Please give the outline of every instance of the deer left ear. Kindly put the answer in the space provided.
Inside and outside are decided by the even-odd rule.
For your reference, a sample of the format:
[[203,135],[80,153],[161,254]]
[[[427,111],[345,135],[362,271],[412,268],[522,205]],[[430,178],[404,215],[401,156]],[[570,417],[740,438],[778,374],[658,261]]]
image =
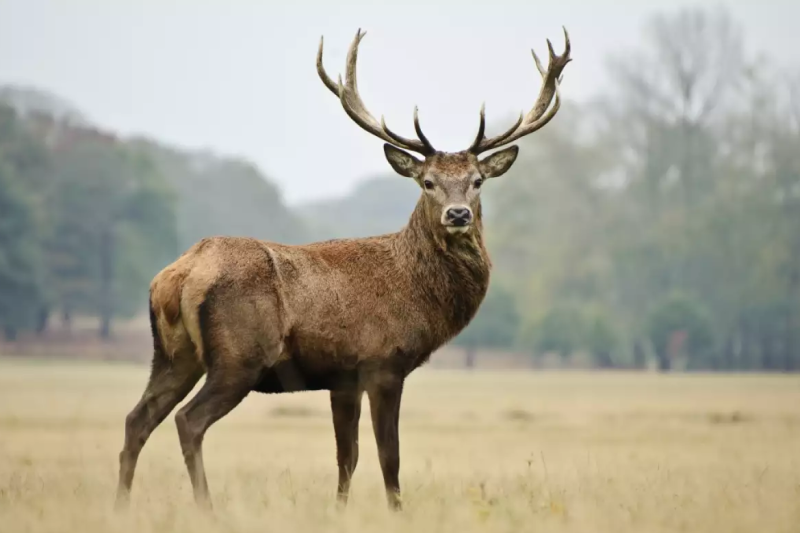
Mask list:
[[515,161],[519,150],[518,146],[515,145],[495,153],[480,161],[478,165],[481,175],[486,179],[500,176],[508,171]]

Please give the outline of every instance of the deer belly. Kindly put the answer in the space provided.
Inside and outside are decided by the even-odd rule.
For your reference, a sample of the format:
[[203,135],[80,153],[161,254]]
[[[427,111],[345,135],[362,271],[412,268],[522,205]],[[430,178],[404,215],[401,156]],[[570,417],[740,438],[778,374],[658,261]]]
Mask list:
[[263,370],[259,380],[253,388],[255,392],[270,393],[282,393],[306,391],[346,389],[356,385],[358,378],[358,373],[356,369],[348,369],[328,367],[323,368],[304,365],[295,359],[287,359],[279,362],[273,366]]

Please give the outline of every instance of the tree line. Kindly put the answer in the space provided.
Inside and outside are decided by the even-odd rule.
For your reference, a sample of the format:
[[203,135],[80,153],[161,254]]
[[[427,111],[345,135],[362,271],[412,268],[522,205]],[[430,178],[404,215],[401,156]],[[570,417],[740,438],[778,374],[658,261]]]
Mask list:
[[[468,362],[480,348],[500,348],[538,356],[549,353],[567,358],[584,354],[600,368],[641,368],[651,363],[660,368],[798,370],[800,360],[800,74],[746,52],[741,28],[725,11],[688,8],[654,15],[645,25],[640,45],[609,58],[605,88],[589,103],[565,102],[556,119],[534,136],[523,140],[519,158],[509,174],[487,185],[484,191],[487,241],[495,265],[490,291],[474,322],[453,342],[467,348]],[[245,235],[291,243],[335,237],[354,237],[401,229],[419,193],[414,184],[396,176],[366,181],[347,198],[288,209],[276,188],[250,163],[196,151],[177,150],[150,139],[120,139],[74,118],[33,111],[16,101],[0,107],[0,324],[6,337],[44,328],[51,316],[98,316],[100,335],[108,335],[113,319],[145,309],[148,282],[154,273],[203,236],[218,234]]]
[[[49,320],[57,314],[68,325],[74,316],[97,316],[100,337],[109,338],[114,318],[130,317],[146,308],[149,281],[155,273],[203,236],[223,233],[298,242],[306,239],[302,224],[283,204],[276,188],[249,163],[206,153],[180,151],[147,139],[122,139],[72,116],[58,115],[41,104],[41,94],[22,90],[3,92],[15,97],[0,101],[0,327],[5,338],[13,341],[21,331],[44,332]],[[33,100],[38,103],[34,110],[22,103]]]
[[740,26],[723,10],[684,9],[655,15],[646,25],[641,45],[609,59],[607,67],[609,87],[591,103],[565,106],[553,122],[525,143],[514,169],[485,192],[490,246],[497,268],[492,304],[500,310],[482,314],[459,341],[473,346],[478,338],[534,353],[553,352],[566,356],[580,351],[590,354],[597,366],[641,367],[650,359],[660,368],[797,370],[800,366],[800,75],[772,63],[765,57],[747,55]]

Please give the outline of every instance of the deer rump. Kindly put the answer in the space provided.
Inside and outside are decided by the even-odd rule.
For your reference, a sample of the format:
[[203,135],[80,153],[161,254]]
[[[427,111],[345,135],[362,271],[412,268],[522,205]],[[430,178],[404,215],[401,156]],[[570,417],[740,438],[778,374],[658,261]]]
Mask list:
[[[385,244],[377,240],[368,244],[354,243],[350,255],[324,246],[313,249],[280,245],[245,238],[217,237],[202,240],[155,277],[151,285],[150,302],[154,344],[168,359],[191,357],[190,351],[206,369],[214,365],[237,365],[260,376],[252,390],[264,393],[282,393],[317,390],[351,389],[358,384],[360,373],[380,365],[407,374],[427,360],[431,352],[448,339],[432,332],[430,326],[438,322],[429,314],[408,303],[409,287],[402,274],[393,268],[394,279],[388,282],[384,264]],[[349,276],[347,270],[365,262],[372,265],[371,276]],[[473,313],[454,318],[467,323]],[[443,326],[453,318],[442,316]]]

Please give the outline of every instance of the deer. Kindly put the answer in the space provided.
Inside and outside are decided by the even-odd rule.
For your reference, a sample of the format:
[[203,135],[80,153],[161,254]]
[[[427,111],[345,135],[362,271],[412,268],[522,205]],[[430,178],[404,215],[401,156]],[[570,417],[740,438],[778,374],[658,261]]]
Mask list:
[[[485,136],[485,105],[481,106],[478,133],[466,151],[438,152],[421,130],[417,107],[413,119],[417,139],[402,137],[374,118],[359,96],[356,68],[359,45],[366,33],[359,29],[347,52],[345,80],[333,81],[322,66],[324,35],[319,44],[316,63],[319,77],[357,126],[384,141],[385,158],[396,173],[416,181],[422,192],[406,226],[394,233],[365,238],[328,240],[297,246],[233,236],[204,237],[152,278],[150,285],[149,308],[153,347],[150,375],[142,397],[125,419],[124,447],[120,453],[116,508],[128,506],[137,460],[150,435],[205,375],[203,387],[174,415],[180,444],[197,506],[212,509],[202,450],[203,438],[210,426],[236,408],[252,391],[270,394],[329,390],[338,469],[337,501],[346,505],[359,455],[359,425],[363,394],[367,395],[388,507],[401,510],[399,426],[401,398],[406,378],[472,321],[489,287],[491,261],[485,246],[480,195],[484,181],[506,174],[518,156],[518,146],[509,144],[544,127],[561,108],[559,86],[563,69],[571,60],[569,35],[564,27],[565,52],[558,56],[548,38],[549,61],[546,69],[532,50],[542,82],[534,107],[505,131],[494,137]],[[479,154],[502,148],[481,159]]]

